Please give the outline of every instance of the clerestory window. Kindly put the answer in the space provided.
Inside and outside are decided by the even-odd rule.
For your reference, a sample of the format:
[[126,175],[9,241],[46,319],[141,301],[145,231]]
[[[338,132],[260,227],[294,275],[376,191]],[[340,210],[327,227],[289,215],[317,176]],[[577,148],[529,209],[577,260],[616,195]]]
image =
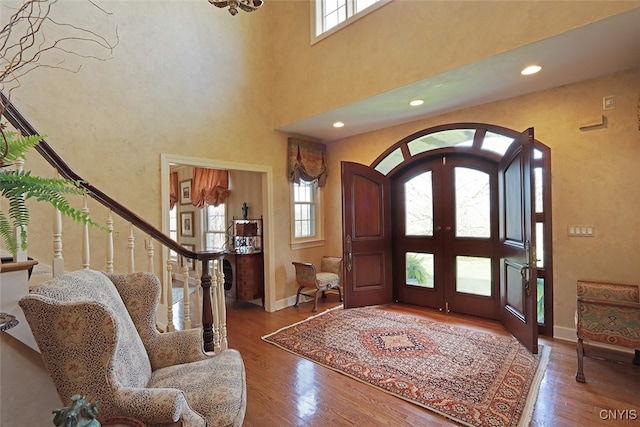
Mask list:
[[312,8],[312,22],[315,29],[314,34],[315,39],[318,40],[329,34],[347,25],[351,22],[371,12],[381,6],[392,0],[315,0],[315,8]]

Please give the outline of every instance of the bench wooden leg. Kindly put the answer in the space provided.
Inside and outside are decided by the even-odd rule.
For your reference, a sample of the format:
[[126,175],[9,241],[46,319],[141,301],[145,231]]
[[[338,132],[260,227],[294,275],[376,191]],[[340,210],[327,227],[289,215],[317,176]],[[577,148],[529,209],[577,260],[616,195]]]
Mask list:
[[584,353],[583,340],[580,338],[578,338],[577,343],[578,371],[577,369],[576,377],[576,381],[581,383],[585,383],[586,381],[583,371],[583,365]]
[[635,365],[640,366],[640,349],[636,349],[635,352],[635,356],[632,362]]

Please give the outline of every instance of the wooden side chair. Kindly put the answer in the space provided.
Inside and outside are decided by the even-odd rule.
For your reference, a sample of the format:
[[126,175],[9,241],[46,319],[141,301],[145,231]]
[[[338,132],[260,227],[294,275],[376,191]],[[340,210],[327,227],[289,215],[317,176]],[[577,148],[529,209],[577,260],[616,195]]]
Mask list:
[[[299,286],[297,293],[295,307],[299,305],[300,294],[314,298],[314,305],[313,312],[317,312],[318,299],[321,293],[324,299],[328,290],[337,290],[340,300],[343,301],[340,283],[340,279],[342,271],[342,258],[326,256],[321,259],[320,271],[317,271],[315,266],[311,263],[291,262],[295,266],[296,274],[296,280]],[[306,294],[302,291],[309,288],[313,290]]]

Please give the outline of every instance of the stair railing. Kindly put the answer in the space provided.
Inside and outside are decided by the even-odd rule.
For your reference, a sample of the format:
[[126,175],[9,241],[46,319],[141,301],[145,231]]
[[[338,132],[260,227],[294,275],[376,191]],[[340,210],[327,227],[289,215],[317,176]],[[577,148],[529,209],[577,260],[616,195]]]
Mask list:
[[[209,251],[199,252],[188,250],[126,207],[80,177],[44,139],[34,149],[54,168],[61,177],[82,182],[80,185],[87,191],[82,210],[88,213],[87,201],[86,197],[90,197],[106,207],[108,211],[106,226],[111,232],[107,234],[107,256],[105,272],[114,273],[113,213],[128,222],[128,265],[127,272],[135,272],[134,250],[135,246],[134,228],[144,232],[149,238],[144,240],[147,257],[147,271],[154,272],[155,249],[153,243],[155,241],[182,257],[183,293],[183,329],[191,328],[189,292],[189,272],[187,259],[199,261],[196,271],[196,301],[202,300],[202,309],[197,305],[196,327],[202,327],[205,350],[217,352],[228,347],[226,324],[226,316],[222,259],[226,253]],[[0,92],[1,101],[5,107],[3,115],[10,124],[24,136],[40,134],[6,96]],[[61,213],[56,211],[53,223],[53,248],[52,271],[54,276],[60,275],[64,270],[64,259],[62,253],[62,224]],[[166,293],[167,318],[166,331],[174,330],[173,322],[172,265],[171,260],[166,260],[167,281],[163,285],[163,297]],[[90,268],[90,247],[88,225],[84,225],[82,248],[82,268]]]

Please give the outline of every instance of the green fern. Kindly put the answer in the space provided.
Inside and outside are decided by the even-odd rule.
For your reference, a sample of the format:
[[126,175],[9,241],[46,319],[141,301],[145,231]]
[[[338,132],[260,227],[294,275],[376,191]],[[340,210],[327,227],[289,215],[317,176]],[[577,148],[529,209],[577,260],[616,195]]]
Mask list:
[[3,130],[2,134],[8,143],[8,152],[2,159],[2,164],[4,165],[9,164],[22,157],[31,149],[37,145],[44,139],[45,135],[32,135],[24,137],[22,136],[18,137],[16,132],[8,130]]
[[[66,198],[67,195],[83,195],[87,191],[80,185],[84,182],[58,178],[48,178],[33,176],[29,172],[10,170],[3,168],[0,172],[0,196],[7,199],[9,207],[8,212],[0,211],[0,233],[7,249],[14,253],[19,249],[25,250],[27,246],[27,240],[26,227],[29,223],[29,210],[26,204],[26,200],[33,199],[39,202],[45,202],[50,204],[64,215],[79,223],[92,225],[107,231],[108,229],[92,220],[88,214],[70,206]],[[0,159],[3,167],[20,158],[29,150],[36,146],[44,137],[39,135],[24,137],[17,137],[14,131],[2,130],[2,137],[8,144],[8,152]],[[14,233],[15,229],[21,230],[17,239]]]

